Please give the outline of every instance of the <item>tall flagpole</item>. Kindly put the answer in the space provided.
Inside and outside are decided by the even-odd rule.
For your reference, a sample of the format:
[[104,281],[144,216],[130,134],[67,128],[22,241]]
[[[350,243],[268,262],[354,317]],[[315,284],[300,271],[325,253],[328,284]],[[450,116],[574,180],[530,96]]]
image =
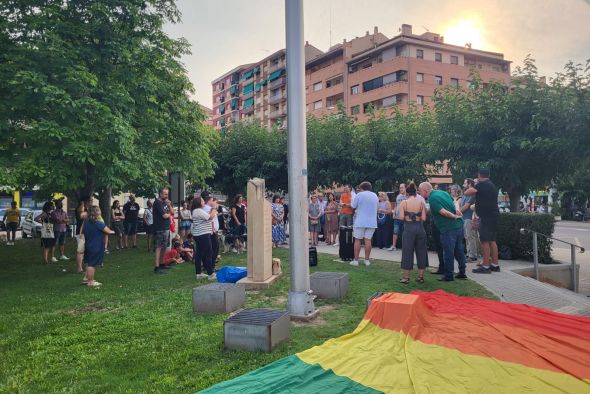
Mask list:
[[317,313],[313,301],[314,297],[310,289],[309,270],[308,230],[307,171],[307,154],[305,104],[305,61],[303,27],[303,0],[285,0],[286,24],[286,31],[288,130],[288,163],[290,259],[291,268],[290,289],[288,297],[288,304],[289,312],[292,318],[309,319],[315,317]]

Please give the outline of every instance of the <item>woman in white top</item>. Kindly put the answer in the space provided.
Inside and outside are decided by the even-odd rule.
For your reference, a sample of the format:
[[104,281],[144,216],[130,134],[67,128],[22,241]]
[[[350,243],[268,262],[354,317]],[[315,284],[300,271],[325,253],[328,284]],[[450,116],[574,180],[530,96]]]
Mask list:
[[153,228],[153,204],[151,200],[147,200],[147,207],[144,211],[143,221],[146,229],[147,241],[147,246],[148,252],[153,251],[152,245],[153,233],[154,233]]
[[[211,241],[212,228],[212,223],[217,214],[216,202],[208,214],[204,209],[204,200],[199,196],[194,198],[192,202],[192,227],[191,231],[195,244],[194,260],[197,280],[206,277],[212,280],[216,279],[213,273],[213,253]],[[207,274],[202,272],[203,267]]]

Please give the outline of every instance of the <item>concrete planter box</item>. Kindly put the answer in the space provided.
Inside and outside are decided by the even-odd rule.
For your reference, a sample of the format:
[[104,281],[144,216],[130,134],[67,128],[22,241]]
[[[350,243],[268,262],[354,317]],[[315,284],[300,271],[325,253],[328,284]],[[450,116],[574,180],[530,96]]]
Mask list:
[[[568,289],[573,291],[574,287],[572,281],[571,268],[571,264],[565,263],[558,264],[539,264],[539,281],[550,284],[554,286]],[[535,272],[533,267],[528,268],[517,269],[512,272],[535,279]],[[579,266],[577,263],[576,268],[576,277],[579,285]]]
[[198,313],[206,313],[219,314],[232,312],[244,306],[245,300],[245,289],[243,285],[227,283],[213,283],[207,285],[201,286],[193,289],[193,312]]
[[226,349],[270,352],[283,341],[289,339],[290,333],[290,317],[287,311],[267,309],[246,309],[224,321],[224,345]]
[[346,297],[348,290],[348,274],[341,272],[314,272],[310,277],[310,287],[313,292],[318,298],[331,299],[342,299]]

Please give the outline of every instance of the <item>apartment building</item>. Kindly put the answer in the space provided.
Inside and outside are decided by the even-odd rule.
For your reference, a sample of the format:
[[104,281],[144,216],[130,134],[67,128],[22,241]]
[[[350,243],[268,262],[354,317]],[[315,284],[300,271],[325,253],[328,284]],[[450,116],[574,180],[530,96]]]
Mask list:
[[[466,88],[470,86],[470,73],[473,68],[478,71],[483,81],[498,80],[506,83],[510,81],[510,61],[504,59],[503,54],[473,49],[469,44],[458,46],[444,43],[444,38],[438,34],[429,32],[418,35],[412,33],[412,25],[403,24],[399,35],[390,39],[375,28],[372,34],[367,31],[365,35],[333,46],[325,53],[306,43],[306,102],[308,115],[322,116],[336,111],[339,103],[359,122],[364,122],[368,119],[370,108],[392,112],[395,108],[404,111],[414,104],[419,110],[431,103],[435,90],[449,85]],[[256,121],[268,127],[276,124],[285,129],[287,115],[286,92],[285,49],[276,52],[258,62],[239,66],[212,82],[213,94],[213,126],[221,130],[230,122],[245,121]]]
[[412,26],[403,24],[401,30],[401,34],[391,39],[384,40],[369,48],[365,48],[359,43],[345,41],[340,45],[308,62],[306,66],[307,112],[319,116],[335,111],[337,102],[342,102],[348,114],[353,115],[359,123],[366,121],[371,107],[391,112],[395,107],[405,112],[412,103],[420,109],[431,103],[435,90],[449,85],[465,88],[470,86],[470,70],[476,69],[485,83],[495,79],[506,83],[510,82],[510,61],[505,60],[503,54],[473,49],[468,43],[463,47],[444,43],[444,38],[438,34],[429,32],[419,35],[412,34]]
[[[286,50],[282,49],[259,61],[239,66],[218,78],[212,82],[213,99],[212,120],[213,126],[222,131],[231,123],[241,121],[248,122],[255,121],[262,125],[269,127],[276,125],[281,128],[286,128],[287,105],[286,100]],[[324,53],[306,42],[305,49],[306,61],[314,58]]]

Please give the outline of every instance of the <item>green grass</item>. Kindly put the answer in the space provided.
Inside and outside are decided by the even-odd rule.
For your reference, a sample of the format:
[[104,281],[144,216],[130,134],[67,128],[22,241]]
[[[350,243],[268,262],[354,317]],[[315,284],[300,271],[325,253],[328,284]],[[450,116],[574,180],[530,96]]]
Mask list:
[[[81,392],[88,393],[121,392],[170,392],[191,393],[257,368],[282,357],[298,352],[353,330],[364,315],[367,298],[376,291],[408,292],[415,289],[431,291],[439,288],[460,295],[493,298],[491,294],[474,282],[439,283],[434,276],[427,274],[426,283],[403,285],[398,282],[400,275],[399,264],[378,261],[369,267],[354,267],[333,261],[334,256],[321,255],[316,270],[348,272],[350,283],[349,296],[342,302],[316,300],[322,312],[318,320],[310,325],[293,325],[291,339],[270,354],[223,350],[223,321],[228,315],[210,316],[192,314],[192,288],[206,281],[197,282],[194,277],[194,268],[190,263],[175,267],[166,275],[153,275],[152,270],[152,255],[145,251],[142,238],[141,248],[115,252],[106,257],[105,267],[97,271],[96,279],[104,284],[99,290],[82,286],[73,261],[42,266],[38,240],[23,240],[13,247],[0,246],[0,392]],[[289,283],[288,250],[275,250],[274,255],[282,259],[285,274],[277,284],[268,290],[247,293],[246,307],[286,308]],[[246,256],[224,255],[223,263],[229,265],[246,265]],[[73,257],[73,245],[69,245],[67,255]]]

